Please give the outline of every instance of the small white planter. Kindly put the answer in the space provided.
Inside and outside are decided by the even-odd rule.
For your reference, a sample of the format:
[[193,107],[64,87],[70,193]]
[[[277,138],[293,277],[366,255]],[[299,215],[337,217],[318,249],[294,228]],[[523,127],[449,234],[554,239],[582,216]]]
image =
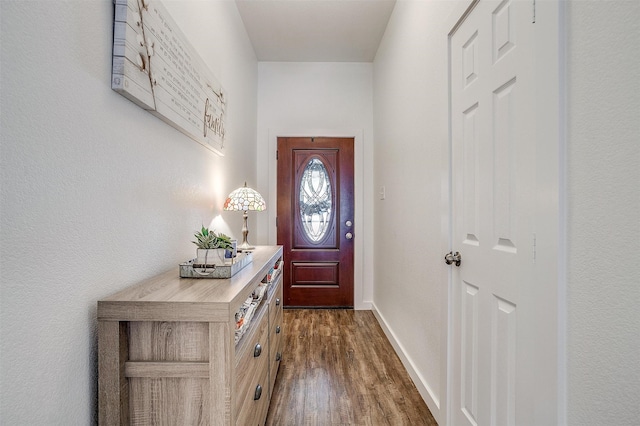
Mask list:
[[[225,266],[225,249],[197,249],[197,255],[196,264]],[[229,260],[230,264],[230,258]]]

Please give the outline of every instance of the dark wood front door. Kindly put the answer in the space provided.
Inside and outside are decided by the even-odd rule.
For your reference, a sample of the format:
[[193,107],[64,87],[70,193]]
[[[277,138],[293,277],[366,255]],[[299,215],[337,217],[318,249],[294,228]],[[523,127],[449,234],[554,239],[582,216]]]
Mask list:
[[277,191],[277,243],[283,245],[286,267],[284,277],[284,307],[353,307],[354,293],[353,287],[354,273],[353,261],[354,227],[354,138],[303,138],[281,137],[278,142]]

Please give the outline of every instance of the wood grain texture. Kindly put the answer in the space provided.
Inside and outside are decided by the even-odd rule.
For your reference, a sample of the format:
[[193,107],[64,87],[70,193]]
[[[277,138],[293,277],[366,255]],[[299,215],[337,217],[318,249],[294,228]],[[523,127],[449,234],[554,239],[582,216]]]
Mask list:
[[233,424],[235,417],[232,409],[233,403],[233,395],[235,387],[233,365],[235,354],[234,332],[235,328],[235,323],[231,324],[217,323],[209,323],[210,358],[209,359],[210,368],[209,377],[209,393],[211,397],[209,401],[209,410],[208,424],[213,426]]
[[[259,313],[252,321],[256,321],[256,326],[252,333],[243,337],[244,345],[241,351],[236,351],[236,402],[235,409],[238,417],[241,415],[240,411],[245,409],[253,399],[255,387],[259,384],[264,387],[266,392],[266,383],[259,383],[259,377],[268,371],[268,315],[263,308]],[[257,357],[255,349],[258,344],[262,349]]]
[[151,278],[98,301],[98,320],[125,321],[181,321],[204,322],[223,322],[234,321],[235,312],[259,284],[261,280],[282,255],[282,248],[273,246],[257,246],[253,252],[253,261],[230,279],[212,279],[180,278],[178,269],[176,268]]
[[209,381],[205,379],[191,378],[129,378],[131,393],[130,409],[131,425],[188,425],[209,425],[210,412],[209,401]]
[[[171,271],[135,285],[98,302],[98,405],[100,425],[187,425],[226,426],[264,423],[269,403],[269,341],[269,311],[274,295],[282,296],[281,282],[275,283],[269,297],[260,304],[246,333],[236,347],[235,340],[235,312],[260,283],[282,255],[282,248],[262,246],[254,250],[254,262],[230,279],[209,280],[179,279],[177,271]],[[245,368],[237,364],[245,351],[253,359],[254,337],[258,337],[264,352],[255,368]],[[242,393],[241,373],[253,372]],[[265,391],[254,401],[258,384]],[[243,369],[238,375],[236,367]],[[283,309],[280,303],[275,310]]]
[[193,362],[209,360],[209,323],[201,322],[130,321],[129,326],[129,361],[189,361]]
[[124,373],[128,350],[127,327],[125,323],[117,322],[107,322],[99,321],[98,326],[98,406],[99,424],[104,425],[129,425],[129,388]]
[[286,329],[283,357],[273,394],[266,425],[376,425],[438,425],[434,419],[376,320],[371,311],[336,310],[285,310],[283,322]]
[[134,377],[141,378],[202,378],[209,379],[209,362],[125,362],[125,377],[130,378]]

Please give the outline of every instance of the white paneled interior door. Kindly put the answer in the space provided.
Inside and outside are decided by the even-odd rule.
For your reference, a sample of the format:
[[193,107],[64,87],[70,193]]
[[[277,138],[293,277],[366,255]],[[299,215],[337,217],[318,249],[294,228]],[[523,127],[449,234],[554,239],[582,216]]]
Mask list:
[[452,266],[451,339],[450,421],[452,425],[501,425],[554,424],[556,420],[555,408],[542,413],[538,401],[544,407],[555,394],[545,381],[536,377],[555,377],[556,365],[543,360],[555,359],[555,340],[546,347],[536,328],[539,319],[556,313],[556,297],[540,298],[536,288],[540,263],[536,264],[536,226],[541,226],[536,215],[539,188],[537,182],[538,135],[536,129],[539,125],[536,68],[536,42],[539,30],[534,23],[533,1],[504,0],[497,1],[479,0],[450,35],[450,55],[452,163],[452,249],[461,253],[462,261],[459,267]]

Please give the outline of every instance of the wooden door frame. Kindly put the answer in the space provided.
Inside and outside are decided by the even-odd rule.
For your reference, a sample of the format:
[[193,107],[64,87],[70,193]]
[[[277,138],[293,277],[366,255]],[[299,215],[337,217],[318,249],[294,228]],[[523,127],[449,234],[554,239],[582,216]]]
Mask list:
[[[372,271],[364,271],[364,263],[373,264],[373,253],[372,249],[365,251],[366,235],[373,235],[373,221],[367,218],[365,204],[372,205],[372,195],[370,200],[365,200],[364,135],[364,129],[269,129],[268,191],[270,200],[277,200],[277,165],[275,155],[278,137],[345,137],[354,139],[354,207],[355,211],[354,226],[354,310],[372,310],[373,286],[373,276]],[[277,230],[275,226],[276,206],[274,205],[267,208],[266,226],[269,244],[277,244]],[[368,188],[369,192],[373,193],[373,188]],[[372,215],[371,207],[368,213]],[[373,178],[368,180],[373,183]]]
[[[566,170],[566,139],[565,135],[566,121],[564,106],[566,79],[564,44],[566,39],[564,28],[566,4],[559,2],[538,2],[536,7],[537,25],[544,23],[551,36],[541,45],[536,44],[536,53],[544,52],[544,61],[537,61],[535,73],[541,81],[550,82],[543,94],[539,95],[536,106],[536,117],[549,125],[539,131],[536,145],[541,148],[536,156],[539,160],[549,153],[552,157],[545,165],[554,164],[558,166],[549,170],[537,165],[537,188],[549,189],[548,194],[535,194],[541,206],[536,207],[535,218],[545,217],[556,225],[551,229],[537,229],[536,235],[552,245],[548,250],[547,257],[554,261],[555,271],[535,271],[549,282],[546,287],[555,290],[557,323],[555,331],[557,354],[556,400],[557,424],[566,424],[567,395],[566,390],[567,365],[566,356],[566,295],[567,291],[566,272],[566,202],[567,198],[565,182]],[[453,160],[451,76],[451,37],[480,0],[460,2],[444,28],[449,28],[447,56],[448,70],[448,117],[449,121],[448,150],[443,150],[443,162],[448,168],[448,173],[443,173],[442,188],[448,188],[443,205],[442,217],[448,219],[443,226],[443,255],[453,249]],[[453,269],[448,270],[447,297],[442,299],[443,325],[446,324],[445,341],[441,346],[441,378],[441,391],[442,399],[438,407],[441,411],[439,418],[445,426],[452,424],[452,373],[453,317]],[[553,101],[551,106],[542,99]]]

